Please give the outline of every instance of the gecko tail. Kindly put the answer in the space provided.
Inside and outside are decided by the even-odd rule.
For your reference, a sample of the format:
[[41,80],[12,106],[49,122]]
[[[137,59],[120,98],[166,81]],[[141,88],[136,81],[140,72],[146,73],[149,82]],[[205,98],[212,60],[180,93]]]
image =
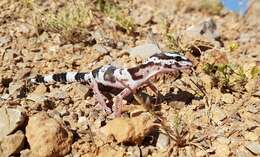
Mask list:
[[52,83],[59,82],[63,83],[78,82],[90,82],[91,78],[91,77],[90,73],[68,72],[63,72],[65,73],[60,73],[47,75],[45,76],[41,75],[37,75],[37,76],[31,79],[30,78],[30,82],[35,83]]

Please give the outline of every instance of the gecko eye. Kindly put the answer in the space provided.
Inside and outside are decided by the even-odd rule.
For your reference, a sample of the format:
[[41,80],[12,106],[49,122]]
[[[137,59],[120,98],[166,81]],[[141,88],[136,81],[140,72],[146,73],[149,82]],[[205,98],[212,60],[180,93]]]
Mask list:
[[182,57],[178,56],[174,59],[177,61],[181,61],[182,59]]

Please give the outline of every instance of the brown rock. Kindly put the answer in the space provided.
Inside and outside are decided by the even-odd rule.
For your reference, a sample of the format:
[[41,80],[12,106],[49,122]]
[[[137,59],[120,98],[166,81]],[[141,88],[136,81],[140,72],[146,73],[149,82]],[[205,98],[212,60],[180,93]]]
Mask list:
[[0,148],[2,151],[2,155],[1,154],[1,153],[0,151],[0,156],[3,156],[1,155],[6,156],[9,156],[19,153],[19,151],[23,148],[24,142],[25,137],[22,131],[18,130],[20,131],[18,131],[14,134],[4,137],[1,143],[0,144]]
[[28,124],[26,128],[26,136],[32,152],[34,156],[47,157],[52,157],[63,156],[68,153],[69,153],[71,149],[72,139],[72,133],[67,130],[62,123],[54,119],[49,117],[47,113],[43,112],[41,112],[29,118],[29,120]]
[[108,140],[110,136],[115,138],[117,142],[127,142],[137,144],[141,142],[142,142],[143,138],[150,132],[152,128],[154,128],[153,120],[148,116],[146,115],[139,115],[141,116],[130,118],[122,118],[124,117],[117,118],[109,122],[108,123],[108,124],[100,129],[101,134],[104,135],[105,135],[106,140]]

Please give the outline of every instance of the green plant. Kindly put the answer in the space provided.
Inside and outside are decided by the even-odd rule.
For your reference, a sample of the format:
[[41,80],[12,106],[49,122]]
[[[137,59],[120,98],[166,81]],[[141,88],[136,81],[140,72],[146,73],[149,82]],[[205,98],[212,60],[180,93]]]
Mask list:
[[244,87],[247,82],[247,78],[244,71],[242,67],[239,66],[235,67],[230,66],[232,65],[224,64],[208,64],[208,63],[204,65],[203,69],[205,73],[211,76],[212,76],[216,86],[217,86],[222,89],[221,90],[226,92],[231,91],[244,90]]
[[260,76],[260,68],[256,66],[254,66],[251,70],[251,75],[253,79],[254,77],[254,79],[258,77],[259,74]]
[[175,50],[181,50],[181,42],[179,36],[175,35],[177,34],[173,32],[170,32],[166,34],[167,44],[168,47]]

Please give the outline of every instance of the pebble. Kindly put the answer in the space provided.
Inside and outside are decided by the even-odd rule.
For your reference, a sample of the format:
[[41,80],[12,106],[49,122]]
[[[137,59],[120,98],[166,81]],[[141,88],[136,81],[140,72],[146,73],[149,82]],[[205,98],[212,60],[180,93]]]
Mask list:
[[15,109],[7,108],[4,107],[0,108],[0,139],[13,132],[19,127],[23,125],[25,118],[25,117],[24,113],[19,110]]
[[108,53],[108,51],[105,47],[100,44],[95,44],[93,47],[96,51],[102,54],[104,54]]
[[21,151],[20,150],[20,154],[21,156],[19,157],[32,157],[31,152],[31,150],[29,149],[25,149]]
[[213,111],[212,115],[213,114],[212,118],[214,122],[218,123],[216,124],[222,123],[220,122],[226,118],[226,114],[222,109],[218,107],[215,107],[211,110]]
[[36,156],[63,156],[70,152],[72,143],[72,133],[68,131],[68,130],[64,125],[64,124],[48,116],[49,115],[45,112],[40,112],[36,114],[29,118],[28,124],[26,128],[26,134],[27,140],[29,144],[33,155]]
[[234,96],[232,94],[226,93],[227,94],[223,94],[221,99],[223,99],[221,100],[228,104],[230,104],[234,103]]
[[244,146],[254,154],[256,155],[260,155],[260,144],[256,142],[252,142],[247,144]]
[[246,131],[244,134],[245,139],[251,141],[256,141],[259,137],[259,135],[258,135],[253,132]]
[[257,108],[253,105],[249,105],[248,107],[247,105],[247,111],[255,114],[259,112]]
[[141,153],[139,147],[137,146],[130,146],[129,148],[128,146],[127,152],[127,156],[130,157],[141,157]]
[[156,147],[160,148],[161,149],[167,149],[167,148],[169,144],[170,140],[169,136],[166,135],[162,133],[160,133],[157,140]]
[[10,40],[10,38],[8,37],[0,37],[0,47],[5,44],[9,42]]

